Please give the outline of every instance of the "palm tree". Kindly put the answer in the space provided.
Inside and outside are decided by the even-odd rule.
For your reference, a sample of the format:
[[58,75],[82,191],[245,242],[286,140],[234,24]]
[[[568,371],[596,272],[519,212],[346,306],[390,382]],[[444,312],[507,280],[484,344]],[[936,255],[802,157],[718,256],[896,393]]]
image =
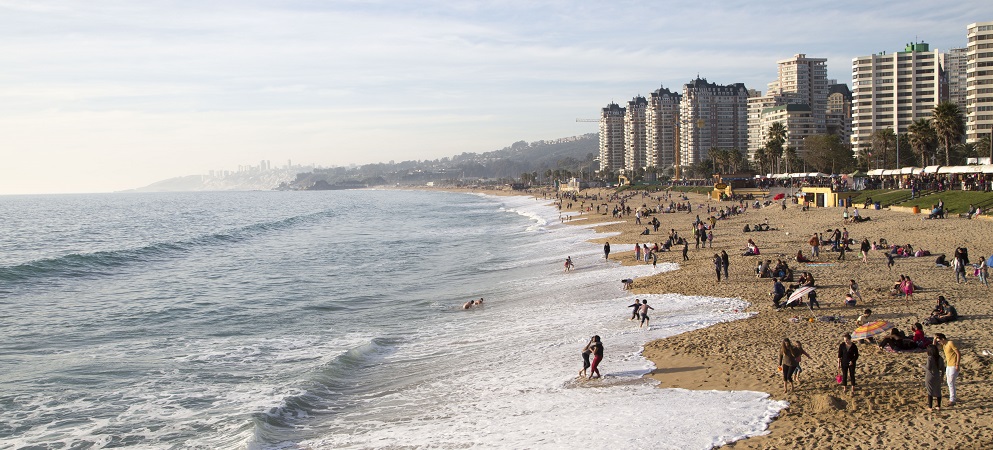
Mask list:
[[887,128],[885,129],[878,129],[873,132],[872,137],[872,146],[873,150],[879,152],[882,158],[882,163],[883,167],[887,167],[889,149],[895,144],[896,136],[892,128]]
[[931,124],[930,120],[921,118],[917,120],[908,127],[909,136],[909,140],[914,152],[918,154],[921,160],[921,167],[927,166],[928,156],[932,153],[937,141],[937,136],[934,129]]
[[[767,133],[767,143],[766,145],[770,162],[774,162],[778,163],[782,159],[784,148],[787,138],[787,131],[784,125],[780,122],[774,122],[769,127]],[[776,170],[779,171],[778,166]]]
[[937,135],[944,145],[945,149],[945,165],[950,165],[950,149],[953,142],[958,142],[964,133],[964,120],[961,113],[957,105],[946,101],[937,105],[933,111],[933,127]]

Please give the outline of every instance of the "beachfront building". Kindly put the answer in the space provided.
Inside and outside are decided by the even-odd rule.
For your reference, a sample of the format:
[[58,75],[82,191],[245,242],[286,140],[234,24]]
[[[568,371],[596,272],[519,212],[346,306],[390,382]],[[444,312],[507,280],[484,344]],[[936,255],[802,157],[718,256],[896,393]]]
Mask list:
[[851,134],[852,110],[852,93],[847,84],[839,84],[833,81],[829,83],[827,102],[827,107],[825,116],[826,134],[835,134],[842,138],[842,142],[849,142]]
[[[803,141],[807,136],[824,133],[817,133],[815,117],[810,106],[805,104],[786,104],[765,109],[761,115],[763,124],[781,123],[787,131],[785,147],[793,147],[800,158],[804,157]],[[763,129],[768,130],[768,125]]]
[[945,71],[948,82],[948,101],[956,105],[964,114],[967,108],[966,98],[967,78],[967,48],[953,48],[948,51],[945,58],[946,63],[945,67]]
[[720,85],[698,78],[684,85],[682,99],[680,105],[680,156],[681,164],[686,165],[699,163],[707,159],[709,150],[713,148],[736,149],[747,148],[748,131],[747,122],[748,91],[743,83]]
[[786,129],[788,141],[786,145],[795,148],[799,154],[803,151],[802,142],[809,135],[826,133],[827,125],[826,120],[829,88],[826,58],[809,58],[804,54],[797,54],[790,58],[777,61],[777,79],[769,84],[765,95],[751,97],[748,101],[748,142],[747,149],[749,158],[753,160],[768,140],[767,131],[772,124],[778,122],[783,124]]
[[674,157],[679,148],[678,135],[679,107],[682,96],[678,93],[672,92],[667,88],[661,88],[651,93],[646,115],[647,138],[646,143],[646,167],[653,167],[663,169],[673,167],[675,163]]
[[648,104],[647,100],[641,96],[636,96],[629,102],[623,117],[624,129],[624,171],[628,174],[634,174],[636,170],[645,168],[646,152],[646,111]]
[[854,58],[852,63],[853,91],[852,147],[857,155],[871,149],[873,131],[890,128],[897,134],[906,132],[910,124],[921,118],[930,119],[936,106],[947,97],[947,83],[944,75],[945,55],[937,50],[930,50],[928,43],[909,43],[903,52],[891,53],[882,53]]
[[618,172],[624,170],[624,124],[625,108],[621,107],[615,103],[611,103],[602,109],[599,124],[599,136],[600,142],[599,149],[600,171],[605,172]]
[[967,56],[966,119],[966,137],[968,143],[976,143],[984,136],[989,136],[993,139],[993,96],[993,21],[973,23],[967,26],[968,43],[966,52]]

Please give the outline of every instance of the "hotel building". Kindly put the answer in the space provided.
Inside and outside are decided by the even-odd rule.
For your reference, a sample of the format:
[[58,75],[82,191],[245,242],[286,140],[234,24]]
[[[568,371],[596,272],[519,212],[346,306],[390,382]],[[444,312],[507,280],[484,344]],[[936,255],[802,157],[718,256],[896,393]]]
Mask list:
[[625,125],[624,123],[625,109],[615,103],[611,103],[602,109],[599,124],[599,136],[600,142],[599,155],[601,171],[619,172],[623,170],[625,165],[624,156],[625,149],[624,140]]
[[667,88],[661,88],[651,93],[648,107],[646,113],[647,134],[645,167],[653,167],[665,169],[672,167],[675,163],[675,153],[679,151],[678,133],[679,109],[682,96],[678,93],[672,92]]
[[968,41],[966,50],[967,60],[966,115],[966,137],[968,143],[977,143],[982,136],[990,136],[993,131],[993,21],[969,24],[967,28]]
[[882,53],[854,58],[852,63],[853,91],[852,147],[857,155],[871,148],[873,132],[880,129],[892,128],[895,133],[904,133],[916,119],[932,117],[934,108],[948,96],[944,73],[944,54],[936,50],[930,50],[927,43],[907,44],[904,51],[890,54]]
[[624,128],[624,169],[626,173],[633,174],[635,170],[646,167],[646,111],[648,104],[647,100],[643,96],[638,96],[629,101],[623,118]]
[[684,85],[682,100],[680,104],[680,154],[681,164],[687,165],[701,162],[708,158],[710,148],[746,149],[748,137],[747,123],[748,91],[742,82],[729,85],[720,85],[709,83],[704,79],[698,78]]

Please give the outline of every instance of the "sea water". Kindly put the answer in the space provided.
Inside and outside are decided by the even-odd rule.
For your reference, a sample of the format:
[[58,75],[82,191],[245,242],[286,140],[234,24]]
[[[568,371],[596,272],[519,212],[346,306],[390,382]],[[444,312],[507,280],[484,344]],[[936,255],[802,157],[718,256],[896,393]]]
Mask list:
[[[639,354],[645,342],[745,316],[743,300],[663,294],[644,296],[654,308],[648,328],[628,320],[632,298],[618,280],[679,268],[676,264],[625,266],[605,259],[582,215],[564,225],[547,199],[433,192],[362,191],[0,196],[0,448],[284,449],[294,448],[706,448],[761,433],[784,405],[761,393],[661,389],[643,375],[654,367]],[[605,346],[601,380],[578,380],[583,345],[596,333]],[[463,302],[484,297],[484,306],[463,310]],[[567,255],[575,262],[575,271],[562,270]],[[614,242],[614,249],[627,249],[632,243]]]

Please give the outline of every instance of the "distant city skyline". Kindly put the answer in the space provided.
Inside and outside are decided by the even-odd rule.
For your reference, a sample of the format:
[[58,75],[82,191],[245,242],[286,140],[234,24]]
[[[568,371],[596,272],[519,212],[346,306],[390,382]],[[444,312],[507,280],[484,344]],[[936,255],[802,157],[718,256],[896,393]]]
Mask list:
[[662,6],[624,1],[604,5],[569,2],[317,2],[260,0],[208,2],[0,1],[0,146],[7,169],[0,181],[0,194],[103,192],[131,189],[173,177],[204,173],[254,161],[296,161],[325,166],[428,159],[499,149],[519,140],[535,141],[596,132],[596,125],[574,119],[598,117],[601,108],[611,101],[621,104],[638,95],[646,97],[661,86],[677,89],[699,76],[717,84],[742,83],[761,92],[776,75],[776,61],[802,53],[827,59],[828,77],[850,86],[853,57],[902,50],[907,43],[924,41],[942,52],[966,46],[966,25],[993,20],[993,3],[973,0],[938,6],[931,2],[750,2],[739,6],[707,1]]

